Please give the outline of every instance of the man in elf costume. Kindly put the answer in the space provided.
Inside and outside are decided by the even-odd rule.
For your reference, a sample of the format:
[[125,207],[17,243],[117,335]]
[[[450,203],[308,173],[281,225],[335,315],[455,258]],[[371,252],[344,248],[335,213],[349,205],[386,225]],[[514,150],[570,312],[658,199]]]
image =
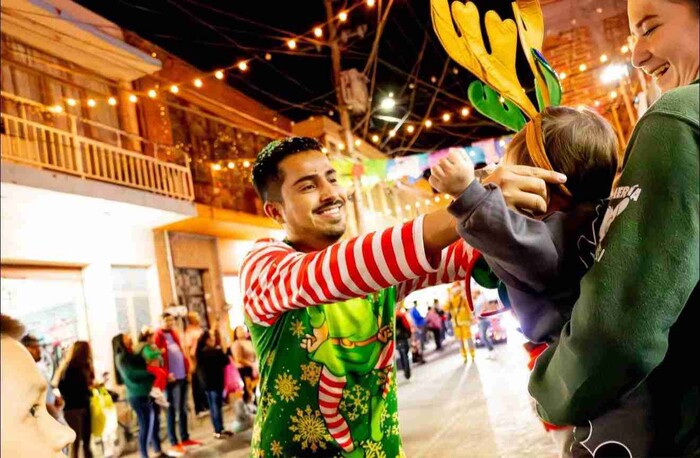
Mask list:
[[[294,456],[380,456],[395,457],[401,455],[394,367],[395,304],[413,290],[468,277],[479,254],[458,239],[453,220],[445,210],[435,211],[408,223],[340,242],[345,232],[347,193],[339,184],[337,175],[318,142],[308,138],[291,138],[270,143],[258,156],[253,169],[253,182],[264,203],[265,213],[283,226],[288,237],[283,241],[265,240],[258,241],[240,266],[245,315],[261,365],[261,393],[252,440],[252,455],[269,457]],[[523,190],[534,189],[533,180],[556,181],[556,175],[525,168],[505,168],[489,177],[511,191],[509,203],[534,209],[541,208],[544,196]]]

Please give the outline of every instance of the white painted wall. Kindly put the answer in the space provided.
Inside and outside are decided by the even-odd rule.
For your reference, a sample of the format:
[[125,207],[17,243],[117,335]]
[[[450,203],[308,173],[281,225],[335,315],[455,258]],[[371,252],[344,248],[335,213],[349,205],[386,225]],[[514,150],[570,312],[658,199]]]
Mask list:
[[155,325],[161,309],[161,305],[152,228],[181,218],[182,216],[160,210],[93,198],[3,183],[0,193],[2,197],[0,225],[0,258],[3,263],[21,263],[77,265],[83,266],[83,287],[89,333],[93,349],[96,374],[112,370],[111,339],[118,331],[111,272],[112,266],[148,267],[151,316]]

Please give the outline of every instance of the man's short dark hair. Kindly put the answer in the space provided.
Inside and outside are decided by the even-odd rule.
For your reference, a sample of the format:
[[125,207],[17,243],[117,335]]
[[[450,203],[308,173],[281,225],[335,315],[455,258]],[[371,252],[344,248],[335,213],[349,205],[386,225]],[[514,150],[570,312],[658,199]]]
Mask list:
[[21,343],[26,347],[35,346],[40,345],[40,342],[38,338],[31,334],[27,334],[21,338]]
[[161,318],[164,319],[170,317],[170,318],[174,318],[174,315],[172,313],[168,312],[164,312],[161,314]]
[[273,141],[260,151],[252,168],[252,182],[258,194],[263,201],[276,200],[281,199],[280,190],[280,186],[282,179],[279,168],[279,163],[284,159],[295,154],[307,151],[322,151],[322,146],[316,139],[307,137],[289,137],[287,138]]

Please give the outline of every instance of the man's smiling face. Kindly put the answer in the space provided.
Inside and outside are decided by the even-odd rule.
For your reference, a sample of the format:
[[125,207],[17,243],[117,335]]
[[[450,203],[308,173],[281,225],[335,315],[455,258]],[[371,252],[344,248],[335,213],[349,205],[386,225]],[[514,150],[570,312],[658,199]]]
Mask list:
[[319,151],[310,150],[288,156],[279,163],[279,175],[282,180],[280,188],[281,202],[268,202],[267,212],[282,224],[292,242],[317,249],[327,246],[339,240],[345,232],[347,220],[346,207],[348,198],[346,190],[339,185],[337,174],[326,155]]

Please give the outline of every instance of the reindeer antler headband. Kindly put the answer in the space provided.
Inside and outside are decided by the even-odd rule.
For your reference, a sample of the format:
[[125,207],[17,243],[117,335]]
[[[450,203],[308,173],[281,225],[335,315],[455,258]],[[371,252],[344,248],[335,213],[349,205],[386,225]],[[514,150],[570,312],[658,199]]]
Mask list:
[[[539,113],[549,106],[558,106],[561,100],[562,89],[557,75],[544,58],[541,52],[544,35],[544,22],[539,0],[516,0],[511,3],[515,20],[510,19],[502,20],[498,13],[492,10],[487,11],[484,17],[485,27],[492,53],[487,52],[481,30],[479,11],[474,3],[455,1],[450,6],[450,0],[431,0],[433,26],[444,48],[452,59],[475,75],[480,81],[473,81],[468,88],[469,101],[480,113],[501,125],[516,132],[526,127],[527,147],[534,164],[539,167],[553,170],[545,151]],[[539,111],[527,95],[518,78],[516,71],[516,58],[518,39],[524,51],[526,59],[535,78],[536,93]],[[568,190],[562,186],[563,191],[568,194]]]

